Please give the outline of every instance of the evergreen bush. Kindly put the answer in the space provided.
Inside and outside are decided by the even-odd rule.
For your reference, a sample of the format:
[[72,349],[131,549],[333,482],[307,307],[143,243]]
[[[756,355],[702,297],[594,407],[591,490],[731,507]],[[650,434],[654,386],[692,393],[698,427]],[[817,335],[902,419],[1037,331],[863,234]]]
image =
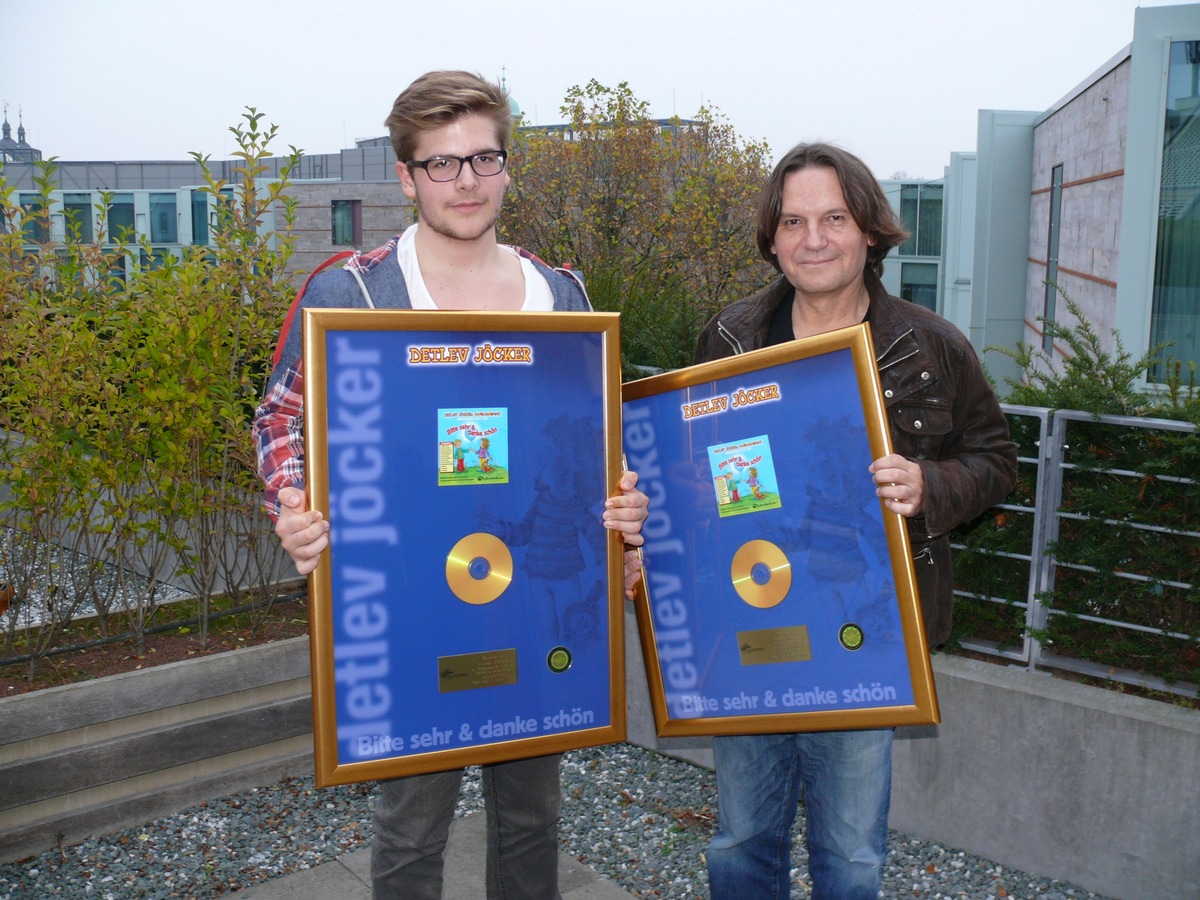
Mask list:
[[[1200,393],[1195,385],[1194,369],[1169,358],[1169,346],[1156,347],[1136,359],[1124,349],[1118,333],[1111,353],[1076,304],[1063,295],[1075,324],[1042,321],[1047,334],[1066,349],[1061,359],[1023,343],[1016,348],[990,348],[1014,358],[1021,376],[1008,382],[1007,403],[1089,413],[1085,420],[1054,419],[1066,443],[1061,499],[1057,511],[1057,538],[1046,548],[1056,562],[1053,589],[1037,597],[1050,611],[1045,627],[1034,635],[1053,653],[1178,684],[1184,690],[1200,688],[1200,480],[1200,436],[1194,427],[1174,428],[1171,422],[1200,423]],[[1021,558],[1031,547],[1037,463],[1021,463],[1018,485],[1007,503],[957,531],[956,540],[967,552],[956,554],[955,585],[966,593],[1001,601],[997,603],[968,598],[959,604],[956,639],[983,638],[1003,647],[1019,644],[1025,633],[1030,561]],[[1037,418],[1014,413],[1009,420],[1022,458],[1042,461]],[[1146,388],[1143,376],[1152,370],[1168,372],[1167,384]],[[1141,428],[1103,418],[1114,416],[1136,417]]]

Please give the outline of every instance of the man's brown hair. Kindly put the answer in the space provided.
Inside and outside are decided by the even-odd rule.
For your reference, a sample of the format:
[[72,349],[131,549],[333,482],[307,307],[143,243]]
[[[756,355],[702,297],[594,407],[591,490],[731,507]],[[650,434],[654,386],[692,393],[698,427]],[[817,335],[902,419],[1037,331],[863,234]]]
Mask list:
[[499,146],[491,149],[506,150],[513,126],[513,117],[506,92],[497,85],[484,80],[481,76],[465,71],[442,70],[426,73],[418,78],[398,96],[389,115],[385,121],[398,161],[407,162],[412,159],[421,134],[441,127],[465,115],[479,114],[491,117],[495,123]]
[[832,169],[837,175],[850,213],[859,229],[873,239],[873,245],[868,247],[865,268],[881,278],[883,271],[883,260],[890,249],[904,242],[909,237],[886,198],[878,182],[863,161],[847,151],[825,142],[795,145],[778,163],[767,181],[759,202],[757,217],[757,243],[761,256],[777,270],[781,271],[776,255],[771,250],[780,221],[784,181],[788,174],[808,167],[821,166]]

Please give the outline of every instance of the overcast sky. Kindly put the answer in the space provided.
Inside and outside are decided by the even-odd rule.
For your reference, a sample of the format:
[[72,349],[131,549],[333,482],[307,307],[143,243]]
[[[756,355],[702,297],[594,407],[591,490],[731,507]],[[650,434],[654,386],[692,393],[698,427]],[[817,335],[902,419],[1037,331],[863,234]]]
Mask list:
[[[559,110],[567,89],[594,79],[610,87],[625,80],[656,117],[693,115],[702,103],[721,111],[744,138],[768,141],[774,159],[800,140],[831,140],[862,156],[878,176],[940,177],[951,151],[975,150],[977,111],[983,109],[1043,110],[1051,106],[1132,41],[1135,0],[796,0],[785,2],[610,0],[598,3],[526,0],[497,3],[396,0],[386,3],[357,0],[211,0],[195,4],[149,0],[0,0],[0,91],[15,138],[20,117],[32,145],[63,160],[184,159],[192,149],[225,159],[235,147],[228,129],[250,105],[279,127],[276,153],[292,144],[310,153],[331,152],[385,132],[382,123],[396,95],[416,76],[433,68],[466,68],[499,80],[501,75],[529,121],[540,125],[562,121]],[[1142,6],[1178,5],[1172,0],[1143,0]]]

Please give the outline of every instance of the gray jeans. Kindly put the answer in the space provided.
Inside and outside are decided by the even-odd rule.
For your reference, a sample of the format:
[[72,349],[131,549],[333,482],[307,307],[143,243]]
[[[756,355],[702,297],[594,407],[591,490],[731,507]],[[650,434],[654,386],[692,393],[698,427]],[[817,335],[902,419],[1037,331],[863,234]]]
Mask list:
[[[482,787],[487,819],[487,860],[486,879],[488,900],[559,900],[557,873],[559,847],[557,827],[561,811],[559,755],[482,766]],[[375,809],[371,870],[374,900],[441,900],[443,878],[443,855],[458,798],[463,769],[382,781]]]

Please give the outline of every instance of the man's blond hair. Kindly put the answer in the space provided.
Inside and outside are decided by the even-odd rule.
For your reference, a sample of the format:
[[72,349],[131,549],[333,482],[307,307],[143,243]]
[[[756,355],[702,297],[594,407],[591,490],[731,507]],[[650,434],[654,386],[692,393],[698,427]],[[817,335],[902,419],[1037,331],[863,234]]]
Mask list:
[[475,74],[459,70],[441,70],[427,73],[416,80],[398,96],[384,124],[389,130],[391,142],[400,162],[411,161],[421,133],[437,129],[466,115],[479,114],[492,118],[495,123],[499,146],[485,149],[506,150],[513,126],[513,117],[506,92],[500,87]]

